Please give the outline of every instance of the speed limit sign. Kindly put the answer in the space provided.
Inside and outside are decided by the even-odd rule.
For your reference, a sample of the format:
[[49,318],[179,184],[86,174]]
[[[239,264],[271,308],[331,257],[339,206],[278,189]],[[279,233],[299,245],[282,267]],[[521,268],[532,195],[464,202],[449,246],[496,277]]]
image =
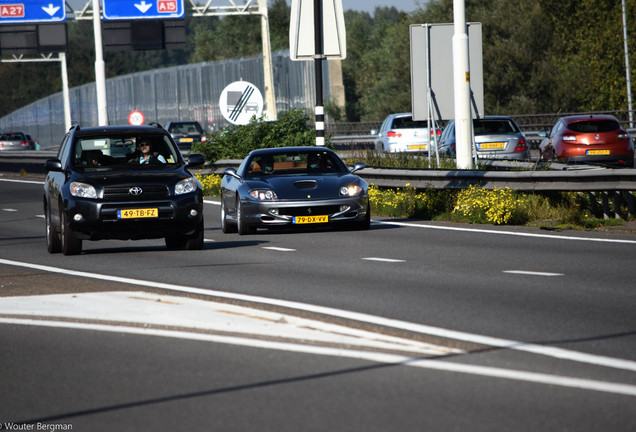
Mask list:
[[145,117],[143,113],[140,111],[135,110],[135,111],[130,112],[128,119],[130,125],[143,125],[145,121]]

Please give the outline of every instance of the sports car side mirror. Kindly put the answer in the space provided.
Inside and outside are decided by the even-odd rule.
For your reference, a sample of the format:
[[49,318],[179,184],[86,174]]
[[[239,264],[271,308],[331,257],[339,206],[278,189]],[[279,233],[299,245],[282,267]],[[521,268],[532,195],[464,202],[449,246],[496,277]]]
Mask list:
[[243,180],[241,178],[237,173],[235,168],[227,168],[224,170],[224,174],[235,178],[239,180]]
[[357,171],[365,168],[367,164],[360,162],[357,163],[356,162],[350,172],[353,173]]

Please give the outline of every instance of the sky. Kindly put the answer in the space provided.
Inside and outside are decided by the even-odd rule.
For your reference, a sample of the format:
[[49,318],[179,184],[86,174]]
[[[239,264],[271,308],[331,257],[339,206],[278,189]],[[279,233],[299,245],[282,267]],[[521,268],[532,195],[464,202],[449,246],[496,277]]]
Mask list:
[[347,10],[351,9],[361,11],[368,12],[372,14],[376,6],[386,6],[384,7],[393,6],[400,11],[411,12],[418,8],[417,7],[416,2],[423,4],[426,2],[422,0],[342,0],[343,10]]

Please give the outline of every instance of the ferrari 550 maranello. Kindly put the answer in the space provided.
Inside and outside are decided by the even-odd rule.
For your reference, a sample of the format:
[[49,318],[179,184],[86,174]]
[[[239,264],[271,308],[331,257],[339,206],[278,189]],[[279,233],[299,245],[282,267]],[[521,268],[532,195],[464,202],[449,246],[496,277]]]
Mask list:
[[221,185],[221,224],[224,233],[237,232],[242,235],[253,233],[259,228],[270,228],[283,226],[338,225],[347,225],[355,229],[370,229],[370,219],[368,183],[353,173],[365,167],[364,163],[356,163],[352,170],[331,150],[319,147],[287,147],[254,150],[244,159],[238,169],[227,168]]

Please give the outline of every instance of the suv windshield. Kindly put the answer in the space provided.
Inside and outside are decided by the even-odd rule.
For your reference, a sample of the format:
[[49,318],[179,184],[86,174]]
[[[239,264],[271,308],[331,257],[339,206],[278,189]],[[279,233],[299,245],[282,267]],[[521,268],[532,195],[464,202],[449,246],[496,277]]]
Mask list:
[[620,127],[619,123],[613,120],[587,120],[571,123],[567,128],[575,132],[586,133],[590,133],[607,132],[614,131],[621,128]]
[[177,151],[167,135],[152,135],[135,136],[123,135],[117,136],[111,135],[105,136],[93,135],[79,138],[76,142],[73,152],[73,167],[78,169],[102,171],[106,170],[137,169],[144,167],[160,168],[164,166],[171,167],[180,162]]

